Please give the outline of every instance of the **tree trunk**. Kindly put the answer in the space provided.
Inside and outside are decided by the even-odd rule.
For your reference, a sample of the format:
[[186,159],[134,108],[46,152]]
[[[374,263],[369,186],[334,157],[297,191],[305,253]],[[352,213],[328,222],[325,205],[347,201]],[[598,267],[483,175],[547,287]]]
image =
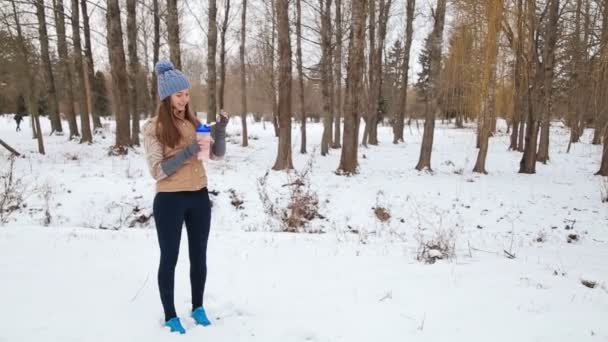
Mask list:
[[520,125],[523,126],[523,114],[524,108],[523,99],[525,90],[523,86],[523,69],[524,65],[523,56],[524,31],[523,8],[523,0],[517,0],[517,10],[516,15],[517,19],[517,34],[514,44],[515,60],[513,76],[514,89],[513,98],[513,102],[514,108],[513,113],[512,130],[509,149],[514,151],[519,150],[518,145],[520,130]]
[[26,94],[28,111],[32,119],[34,135],[37,140],[39,153],[45,155],[45,150],[43,140],[43,136],[39,121],[36,97],[37,92],[36,89],[36,83],[34,80],[34,75],[31,68],[30,53],[27,46],[25,38],[23,35],[15,3],[13,0],[12,4],[13,14],[17,32],[17,38],[22,65],[22,67],[25,73],[26,81],[26,88],[24,92]]
[[217,5],[216,0],[209,0],[208,3],[209,12],[208,23],[208,35],[207,42],[208,40],[207,61],[207,87],[208,85],[207,93],[208,103],[207,118],[207,122],[216,122],[217,105],[216,101],[217,87],[216,61],[217,37]]
[[336,27],[335,40],[335,51],[334,66],[335,70],[334,72],[335,76],[334,107],[334,132],[332,148],[337,149],[341,147],[341,133],[342,101],[342,41],[343,37],[342,28],[342,4],[341,0],[335,0],[336,14],[336,18],[335,23]]
[[4,147],[12,154],[18,157],[22,155],[13,148],[1,139],[0,140],[0,145]]
[[292,58],[289,28],[289,18],[288,14],[289,0],[275,0],[277,18],[279,70],[279,98],[278,102],[279,118],[279,134],[277,158],[272,170],[280,170],[293,169],[291,143],[291,98],[292,76],[291,58]]
[[[92,50],[90,34],[90,23],[89,16],[87,8],[87,4],[88,0],[81,0],[81,5],[83,20],[83,26],[85,42],[85,60],[86,76],[85,81],[90,85],[92,84],[95,76],[93,55],[92,54]],[[93,127],[94,131],[102,128],[102,127],[99,115],[93,108],[94,106],[93,95],[91,91],[89,91],[87,96],[89,113],[90,111],[93,123]],[[90,86],[89,89],[93,89]]]
[[536,0],[527,0],[528,24],[528,39],[529,49],[528,56],[529,60],[526,80],[527,98],[527,116],[525,140],[524,149],[520,165],[519,173],[533,174],[535,173],[537,145],[538,123],[535,116],[536,103],[540,75],[538,57],[535,35],[537,27],[536,20]]
[[137,33],[136,10],[136,0],[127,0],[126,4],[127,8],[127,29],[129,64],[128,76],[130,96],[129,97],[129,103],[132,121],[131,130],[131,142],[135,147],[140,145],[139,139],[140,127],[139,120],[140,114],[138,108],[138,94],[139,88],[137,82],[139,71],[139,61],[137,53]]
[[376,21],[375,17],[376,11],[376,0],[371,0],[369,3],[369,35],[368,58],[368,87],[367,91],[368,95],[367,109],[364,118],[365,125],[363,134],[362,143],[363,146],[367,147],[372,116],[376,111],[377,101],[374,101],[375,97],[375,62],[376,46],[375,42],[376,36]]
[[[177,0],[167,0],[167,15],[166,22],[168,34],[168,41],[170,53],[170,58],[176,68],[181,70],[181,60],[180,41]],[[211,14],[211,6],[210,8],[210,16]],[[214,18],[215,21],[215,15]]]
[[301,131],[301,139],[300,154],[307,154],[306,147],[306,115],[304,93],[304,78],[302,62],[302,53],[301,42],[302,38],[301,27],[301,0],[296,0],[296,38],[297,36],[296,59],[298,76],[299,92],[300,111]]
[[[158,63],[159,59],[160,41],[160,20],[159,7],[158,0],[153,0],[153,9],[152,7],[153,15],[153,25],[154,29],[153,42],[153,66],[154,66]],[[152,77],[151,96],[153,100],[153,107],[155,111],[157,107],[159,98],[158,95],[157,75],[152,67]]]
[[246,122],[247,114],[247,98],[246,75],[245,49],[246,47],[246,20],[247,0],[243,0],[242,4],[241,23],[241,33],[240,31],[241,39],[240,49],[241,77],[241,100],[242,112],[241,116],[242,130],[242,146],[247,148],[248,144],[248,137],[247,120]]
[[228,23],[230,8],[230,0],[226,0],[226,5],[224,15],[224,20],[222,24],[220,35],[221,42],[220,45],[220,75],[219,82],[220,80],[218,96],[219,94],[219,110],[225,110],[224,99],[224,93],[226,74],[226,60],[225,62],[226,54],[226,35],[228,27]]
[[402,69],[401,96],[400,106],[395,118],[394,127],[394,136],[393,143],[404,142],[404,125],[405,115],[407,108],[407,96],[409,72],[409,62],[413,37],[413,25],[415,6],[415,0],[407,0],[406,9],[406,13],[407,17],[406,22],[406,38],[404,50],[404,56]]
[[[604,5],[602,19],[603,23],[602,28],[600,51],[601,66],[600,67],[600,81],[605,85],[608,78],[608,1],[604,1]],[[602,159],[600,169],[596,174],[597,175],[608,176],[608,128],[606,125],[600,129],[597,125],[595,129],[597,135],[598,131],[603,131],[603,148]],[[602,96],[604,103],[602,110],[603,116],[607,116],[608,112],[605,107],[606,99],[608,96],[608,91],[605,86],[600,90],[603,92]]]
[[271,20],[272,24],[271,37],[271,43],[269,47],[270,65],[270,86],[272,97],[272,122],[276,137],[279,138],[279,126],[277,94],[275,79],[275,36],[277,19],[276,8],[275,0],[270,1],[272,7],[271,10]]
[[65,115],[67,116],[70,133],[69,138],[72,139],[79,136],[78,128],[74,108],[74,96],[72,87],[73,83],[72,76],[70,70],[65,28],[65,16],[63,2],[58,0],[53,0],[57,37],[57,46],[60,64],[60,69],[63,77],[63,83],[62,94],[64,98],[63,100],[66,111]]
[[548,21],[545,30],[545,41],[543,55],[543,61],[544,71],[543,76],[544,86],[543,97],[544,103],[540,141],[537,157],[537,161],[542,162],[544,165],[549,159],[549,148],[550,122],[552,111],[552,91],[554,75],[555,51],[557,40],[557,27],[559,15],[559,0],[550,0],[549,4]]
[[440,75],[441,51],[443,33],[445,20],[446,4],[446,0],[438,0],[436,8],[434,12],[434,24],[433,29],[427,41],[429,45],[428,49],[430,58],[430,85],[429,89],[430,97],[430,108],[426,110],[425,124],[419,160],[416,168],[419,172],[425,168],[432,172],[431,163],[431,155],[433,143],[435,122],[436,113],[440,110],[438,104]]
[[321,45],[322,49],[321,68],[321,82],[323,105],[323,130],[321,146],[321,155],[324,156],[328,154],[329,146],[332,141],[332,130],[333,128],[331,122],[332,116],[332,108],[330,96],[330,91],[332,80],[332,71],[331,40],[331,0],[320,0],[321,16]]
[[51,134],[56,133],[63,134],[62,126],[59,113],[58,99],[55,84],[54,76],[52,72],[52,67],[50,59],[48,35],[46,24],[45,5],[43,0],[36,0],[36,4],[38,24],[39,39],[41,48],[41,58],[47,86],[47,94],[49,101],[50,108]]
[[72,0],[72,36],[74,51],[73,50],[74,60],[74,79],[77,90],[77,95],[82,135],[81,138],[80,143],[92,143],[92,137],[88,107],[88,98],[86,90],[85,77],[85,70],[82,58],[83,55],[81,46],[79,12],[79,0]]
[[482,104],[480,122],[480,146],[476,163],[474,167],[473,172],[488,174],[485,167],[491,129],[492,120],[496,115],[495,111],[496,91],[496,68],[498,53],[498,41],[502,18],[503,0],[489,0],[487,4],[488,8],[487,16],[488,20],[488,24],[486,42],[484,47],[485,55],[482,85]]
[[391,6],[392,6],[392,0],[380,0],[379,5],[378,37],[375,57],[374,70],[375,76],[374,80],[375,82],[375,88],[374,93],[376,98],[374,106],[375,110],[372,114],[371,118],[371,123],[369,135],[369,143],[373,145],[378,145],[377,128],[380,119],[379,106],[380,100],[384,97],[382,93],[383,83],[383,54],[387,31],[387,24],[389,19]]
[[110,63],[113,89],[113,103],[116,121],[116,142],[112,152],[114,154],[126,154],[131,141],[130,137],[129,122],[129,96],[125,55],[123,43],[123,35],[121,26],[119,0],[107,0],[107,9],[106,13],[107,27],[107,38],[108,54]]
[[344,110],[344,131],[340,162],[337,172],[348,175],[351,175],[357,172],[358,163],[357,159],[358,145],[359,114],[362,108],[361,103],[362,81],[364,69],[364,57],[365,35],[368,4],[368,0],[351,1],[351,13],[352,17],[349,44],[349,51],[347,65],[347,71],[346,88]]

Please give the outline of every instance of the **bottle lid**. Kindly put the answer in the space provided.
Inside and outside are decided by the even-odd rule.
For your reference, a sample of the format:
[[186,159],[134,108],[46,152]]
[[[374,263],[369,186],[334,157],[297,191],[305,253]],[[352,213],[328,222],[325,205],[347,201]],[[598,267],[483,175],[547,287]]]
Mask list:
[[205,124],[199,124],[196,130],[197,133],[210,133],[211,131],[211,127],[209,125]]

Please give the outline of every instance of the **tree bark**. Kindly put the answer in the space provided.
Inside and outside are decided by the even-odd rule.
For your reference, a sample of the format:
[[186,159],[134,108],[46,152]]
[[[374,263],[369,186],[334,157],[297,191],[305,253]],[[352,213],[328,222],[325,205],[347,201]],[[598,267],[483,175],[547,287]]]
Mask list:
[[[95,76],[94,63],[92,52],[89,14],[88,15],[87,4],[88,0],[81,0],[81,7],[83,19],[83,26],[85,42],[85,61],[86,77],[85,82],[88,82],[89,85],[93,84]],[[91,113],[94,131],[102,128],[102,127],[99,115],[94,109],[93,93],[89,90],[87,98],[89,107],[89,112]],[[92,87],[88,88],[92,90]]]
[[246,75],[245,49],[246,47],[246,22],[247,4],[247,0],[242,0],[241,27],[241,33],[240,31],[241,39],[240,49],[241,77],[241,100],[242,112],[241,116],[242,130],[242,146],[247,148],[248,144],[248,137],[247,120],[246,122],[247,114],[247,98]]
[[217,104],[217,100],[216,96],[217,92],[216,55],[217,43],[217,5],[216,0],[209,0],[208,3],[209,12],[208,23],[208,33],[207,72],[207,81],[208,91],[207,95],[208,101],[207,122],[216,122]]
[[[181,58],[180,41],[177,0],[167,0],[167,17],[166,21],[168,34],[168,41],[170,52],[170,58],[176,68],[181,70],[182,67],[181,62]],[[211,9],[210,12],[211,15]]]
[[544,86],[543,97],[544,103],[539,150],[537,154],[537,161],[542,162],[544,165],[549,159],[549,149],[550,121],[552,113],[552,91],[554,75],[555,51],[557,40],[557,27],[559,15],[559,0],[549,0],[548,21],[545,30],[545,42],[543,50],[543,65],[544,69],[543,78]]
[[524,31],[523,8],[523,0],[517,0],[516,18],[517,24],[517,33],[514,44],[515,62],[514,66],[513,79],[514,86],[513,101],[514,108],[513,113],[512,130],[509,149],[514,151],[519,149],[518,145],[520,130],[520,125],[524,126],[523,119],[524,115],[523,114],[524,106],[523,101],[525,90],[523,86],[523,69],[524,65],[523,56]]
[[22,65],[22,67],[25,73],[26,81],[26,89],[23,90],[26,95],[28,111],[31,115],[34,133],[34,136],[37,140],[39,153],[44,155],[45,151],[42,132],[39,121],[36,97],[36,85],[31,67],[31,63],[30,58],[31,54],[28,50],[25,38],[24,38],[15,3],[13,0],[12,7],[17,34],[17,38]]
[[277,92],[275,78],[275,36],[277,19],[276,8],[275,0],[270,0],[271,8],[271,21],[272,25],[271,36],[271,43],[269,47],[270,65],[270,85],[272,100],[272,122],[276,137],[279,138],[279,122],[278,111]]
[[291,103],[292,71],[291,60],[292,56],[289,29],[289,18],[288,14],[289,0],[275,0],[277,18],[279,71],[279,98],[278,102],[279,130],[278,151],[277,158],[272,170],[280,170],[293,169],[291,143]]
[[431,157],[434,135],[435,120],[436,114],[439,110],[438,102],[439,92],[441,53],[442,40],[445,20],[446,4],[446,0],[438,0],[436,8],[434,12],[434,24],[433,29],[427,41],[429,45],[428,49],[430,57],[430,84],[429,88],[430,98],[429,108],[427,108],[426,113],[423,137],[419,160],[416,169],[419,171],[426,169],[432,172],[431,163]]
[[415,0],[407,0],[406,9],[406,38],[404,52],[402,71],[403,73],[401,87],[401,100],[399,110],[395,118],[394,127],[394,136],[393,143],[404,142],[404,125],[405,115],[407,108],[407,96],[409,72],[409,62],[413,37],[413,23],[415,7]]
[[228,28],[228,24],[230,8],[230,0],[226,0],[226,5],[224,15],[224,20],[222,24],[220,35],[221,42],[220,43],[220,75],[219,82],[220,80],[219,89],[219,109],[221,110],[225,109],[224,100],[224,93],[226,74],[226,35]]
[[[153,0],[153,30],[154,32],[153,37],[153,67],[158,63],[159,59],[160,41],[160,20],[159,7],[158,0]],[[155,111],[157,107],[159,98],[158,93],[157,76],[155,71],[152,67],[152,75],[151,96],[153,100],[153,107]]]
[[496,90],[496,68],[498,53],[498,40],[502,18],[503,0],[489,0],[487,4],[488,8],[488,24],[486,42],[484,47],[485,55],[482,85],[482,102],[481,115],[479,123],[480,129],[480,146],[476,163],[472,172],[487,174],[485,166],[489,144],[489,138],[491,131],[492,120],[495,118]]
[[1,139],[0,140],[0,145],[4,147],[12,154],[18,157],[22,155],[13,148]]
[[140,127],[139,119],[140,115],[138,108],[138,92],[139,88],[137,82],[139,71],[139,61],[137,53],[137,33],[136,10],[136,0],[127,0],[126,4],[127,8],[127,29],[129,64],[128,76],[130,96],[129,97],[129,103],[131,115],[131,142],[135,147],[140,145],[139,139]]
[[338,172],[343,174],[350,175],[357,173],[358,162],[357,158],[358,146],[358,121],[360,120],[359,113],[362,108],[360,99],[362,88],[362,77],[364,66],[364,57],[365,35],[368,4],[368,0],[351,1],[351,12],[352,18],[349,43],[345,100],[344,113],[344,131],[340,162]]
[[389,19],[390,11],[392,4],[392,0],[380,0],[379,5],[378,38],[375,56],[374,72],[375,74],[375,88],[374,92],[376,100],[374,105],[375,111],[372,112],[370,129],[369,134],[369,143],[373,145],[378,145],[377,128],[380,119],[378,110],[380,101],[383,97],[382,91],[383,83],[383,54],[387,31],[387,24]]
[[375,114],[377,101],[374,101],[375,97],[375,63],[376,45],[375,41],[376,37],[376,0],[371,0],[369,3],[369,30],[368,63],[368,87],[367,92],[368,96],[367,109],[364,118],[365,127],[363,132],[362,145],[367,147],[368,143],[371,117]]
[[[601,61],[600,74],[600,80],[605,85],[608,78],[608,1],[604,1],[604,5],[602,15],[603,24],[602,29],[600,49],[600,57]],[[603,150],[600,170],[595,174],[597,175],[608,176],[608,127],[604,126],[600,128],[596,125],[596,135],[600,129],[603,133]],[[603,96],[604,104],[608,96],[608,91],[605,86],[602,88]],[[604,105],[602,111],[603,116],[607,116],[608,112]]]
[[65,16],[63,2],[58,0],[53,0],[57,37],[57,47],[59,56],[60,68],[63,79],[62,94],[64,98],[65,114],[68,120],[69,132],[70,130],[69,138],[71,139],[80,136],[78,129],[74,108],[74,96],[72,87],[73,83],[70,67],[65,29]]
[[523,155],[520,164],[519,173],[535,174],[538,131],[538,123],[535,115],[535,111],[537,107],[536,103],[540,74],[537,49],[535,35],[537,29],[536,18],[536,0],[527,0],[528,30],[528,57],[529,59],[526,79],[527,99],[527,113],[526,130]]
[[80,143],[92,143],[92,136],[89,113],[88,96],[86,91],[85,74],[85,70],[82,58],[83,55],[81,45],[79,11],[79,0],[72,0],[72,36],[74,51],[73,50],[74,60],[74,73],[75,83],[77,87],[77,96],[80,112],[80,119],[82,136],[81,137]]
[[304,94],[304,78],[302,60],[302,52],[301,43],[302,39],[301,26],[301,0],[296,0],[296,59],[298,76],[299,92],[300,113],[301,129],[301,137],[300,154],[307,154],[306,143],[306,114]]
[[333,115],[331,111],[333,107],[332,105],[330,96],[332,80],[332,71],[331,40],[331,0],[320,0],[321,16],[321,45],[322,49],[321,68],[321,82],[323,105],[323,130],[321,146],[321,155],[324,156],[328,154],[329,148],[332,141],[332,121]]
[[50,108],[51,134],[56,133],[63,134],[62,126],[59,114],[58,100],[54,76],[52,72],[52,67],[50,59],[48,35],[46,23],[45,5],[43,0],[36,0],[36,4],[38,24],[39,39],[41,48],[41,58],[47,86],[47,92]]
[[341,128],[342,106],[343,106],[342,99],[342,41],[343,37],[342,28],[342,0],[335,0],[336,13],[335,26],[336,24],[335,39],[335,52],[334,65],[335,69],[334,74],[335,74],[334,111],[334,132],[332,148],[337,149],[341,147]]
[[110,63],[113,89],[113,104],[116,121],[116,142],[112,152],[114,154],[126,154],[131,141],[130,137],[129,122],[129,96],[126,64],[120,15],[119,0],[107,0],[107,9],[106,13],[107,29],[107,38],[108,54]]

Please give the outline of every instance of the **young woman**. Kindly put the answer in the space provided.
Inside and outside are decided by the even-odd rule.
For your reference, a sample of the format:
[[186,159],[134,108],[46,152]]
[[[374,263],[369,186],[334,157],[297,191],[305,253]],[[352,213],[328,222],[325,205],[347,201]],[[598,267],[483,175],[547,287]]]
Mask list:
[[[147,122],[143,128],[146,157],[150,172],[156,181],[156,194],[153,205],[153,211],[160,249],[160,263],[158,273],[158,283],[167,326],[174,332],[186,333],[176,313],[174,302],[174,276],[178,255],[183,222],[185,222],[188,238],[192,300],[192,316],[197,323],[206,326],[211,324],[203,307],[203,300],[206,278],[206,254],[210,225],[210,203],[207,187],[208,180],[204,164],[197,155],[209,140],[197,139],[196,130],[199,122],[188,106],[190,81],[168,61],[161,61],[155,66],[158,82],[158,94],[161,101],[154,117]],[[220,159],[225,153],[225,131],[228,120],[227,115],[222,112],[215,128],[215,141],[211,143],[209,159]]]

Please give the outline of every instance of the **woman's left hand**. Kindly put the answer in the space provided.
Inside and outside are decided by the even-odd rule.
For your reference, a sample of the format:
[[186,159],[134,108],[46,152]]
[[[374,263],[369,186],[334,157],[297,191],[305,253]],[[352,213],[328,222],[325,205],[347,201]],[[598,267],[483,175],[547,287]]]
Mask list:
[[221,110],[219,114],[219,119],[218,123],[225,124],[227,124],[229,120],[229,116],[228,113],[223,110]]

